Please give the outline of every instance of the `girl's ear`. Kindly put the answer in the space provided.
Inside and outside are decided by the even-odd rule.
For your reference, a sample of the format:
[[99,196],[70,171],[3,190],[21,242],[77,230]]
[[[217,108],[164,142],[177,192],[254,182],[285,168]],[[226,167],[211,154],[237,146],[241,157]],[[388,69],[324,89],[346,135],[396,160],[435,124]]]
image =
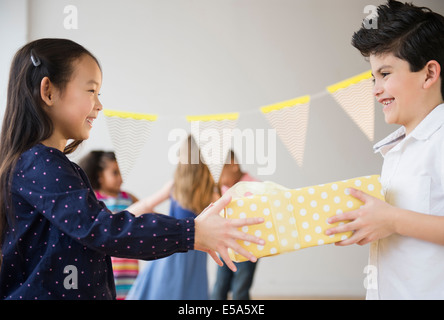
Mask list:
[[441,75],[441,67],[439,63],[435,60],[431,60],[426,64],[425,69],[426,73],[426,77],[424,85],[424,88],[427,89],[429,88],[439,80]]
[[40,96],[47,106],[52,106],[54,102],[54,94],[55,88],[48,77],[44,77],[41,82],[40,87]]

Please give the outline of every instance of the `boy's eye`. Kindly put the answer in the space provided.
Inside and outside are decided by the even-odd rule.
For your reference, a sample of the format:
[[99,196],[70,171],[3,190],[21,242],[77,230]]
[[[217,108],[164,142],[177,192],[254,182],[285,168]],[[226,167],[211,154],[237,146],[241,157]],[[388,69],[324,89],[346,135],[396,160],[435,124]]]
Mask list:
[[[380,74],[380,78],[382,78],[382,79],[389,75],[391,73],[387,72],[381,72]],[[374,76],[372,79],[373,84],[375,84],[376,79],[375,78]]]

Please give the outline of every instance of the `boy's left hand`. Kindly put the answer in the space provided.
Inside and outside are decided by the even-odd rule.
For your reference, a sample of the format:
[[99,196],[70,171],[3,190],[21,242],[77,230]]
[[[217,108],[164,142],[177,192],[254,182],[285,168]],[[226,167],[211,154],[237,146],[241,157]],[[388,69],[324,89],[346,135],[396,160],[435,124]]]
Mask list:
[[326,230],[326,234],[329,235],[351,231],[354,231],[353,235],[348,239],[335,243],[339,246],[344,246],[354,244],[364,245],[366,244],[388,236],[395,232],[394,224],[396,217],[396,211],[394,207],[383,201],[356,189],[350,188],[350,195],[365,203],[359,209],[339,214],[328,219],[329,224],[344,221],[351,221],[349,222]]

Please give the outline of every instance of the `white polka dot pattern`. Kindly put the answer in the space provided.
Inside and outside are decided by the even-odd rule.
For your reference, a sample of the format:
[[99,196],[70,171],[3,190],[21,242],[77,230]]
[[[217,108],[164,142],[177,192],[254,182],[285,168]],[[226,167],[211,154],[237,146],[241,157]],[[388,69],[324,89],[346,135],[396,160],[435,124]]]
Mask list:
[[[270,182],[241,182],[232,187],[229,191],[233,196],[233,200],[225,209],[225,217],[230,219],[250,217],[262,217],[266,220],[263,224],[245,227],[241,228],[244,232],[258,236],[265,240],[266,244],[262,246],[247,242],[239,241],[241,245],[257,257],[263,257],[314,246],[333,243],[351,237],[351,232],[329,236],[325,235],[325,230],[337,224],[328,225],[327,219],[336,214],[357,209],[364,203],[352,197],[348,191],[350,187],[361,190],[384,201],[379,175],[372,175],[326,184],[290,190]],[[235,261],[245,261],[245,258],[232,251],[229,256]],[[247,194],[248,196],[238,196]]]

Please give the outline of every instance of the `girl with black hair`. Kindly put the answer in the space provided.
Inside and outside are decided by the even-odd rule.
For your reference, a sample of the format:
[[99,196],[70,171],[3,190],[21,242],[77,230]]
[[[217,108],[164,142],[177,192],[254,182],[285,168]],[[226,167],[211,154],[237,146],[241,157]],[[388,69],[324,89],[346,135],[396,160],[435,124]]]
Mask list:
[[0,140],[0,228],[2,261],[0,275],[0,299],[115,299],[116,295],[110,256],[125,257],[150,260],[194,249],[208,252],[218,264],[223,265],[216,253],[233,269],[236,269],[228,254],[229,247],[255,262],[255,257],[237,244],[236,240],[249,241],[263,245],[263,240],[238,230],[242,226],[261,223],[263,219],[242,219],[228,221],[219,216],[219,212],[231,199],[223,196],[195,219],[176,219],[165,215],[143,214],[145,206],[138,202],[126,210],[113,214],[96,197],[87,177],[81,168],[65,156],[71,152],[84,140],[88,138],[94,122],[102,108],[99,97],[102,80],[102,71],[96,58],[82,46],[72,41],[63,39],[41,39],[28,43],[16,53],[12,63],[8,85],[7,100]]

